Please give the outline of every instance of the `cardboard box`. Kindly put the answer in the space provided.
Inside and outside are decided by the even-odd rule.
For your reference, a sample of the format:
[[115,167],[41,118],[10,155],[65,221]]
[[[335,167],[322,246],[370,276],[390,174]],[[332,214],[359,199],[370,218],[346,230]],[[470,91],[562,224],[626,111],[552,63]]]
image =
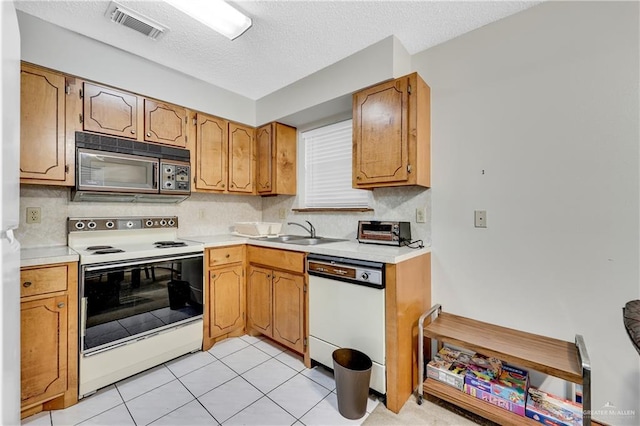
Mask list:
[[468,361],[474,354],[444,346],[433,358],[427,365],[427,377],[440,381],[456,388],[462,391],[464,387],[467,364],[463,361]]
[[524,404],[522,405],[516,404],[508,400],[492,394],[489,392],[480,389],[476,387],[465,384],[464,388],[466,393],[480,399],[490,403],[496,406],[514,413],[521,416],[525,417],[525,408]]
[[476,377],[483,380],[490,380],[499,377],[502,371],[502,361],[493,357],[488,357],[481,354],[477,353],[471,357],[471,361],[468,370]]
[[476,395],[470,392],[473,388],[482,391],[481,395],[488,394],[492,396],[503,400],[493,405],[498,405],[508,410],[524,416],[529,378],[527,371],[505,364],[504,364],[500,375],[497,379],[485,380],[478,378],[473,370],[468,369],[465,379],[465,389],[469,394]]
[[583,414],[582,406],[573,402],[534,388],[530,388],[528,394],[525,415],[530,418],[543,424],[553,426],[582,426]]
[[433,359],[427,366],[427,376],[452,386],[462,391],[464,389],[466,370],[466,365],[456,362],[450,363],[441,359],[439,360]]

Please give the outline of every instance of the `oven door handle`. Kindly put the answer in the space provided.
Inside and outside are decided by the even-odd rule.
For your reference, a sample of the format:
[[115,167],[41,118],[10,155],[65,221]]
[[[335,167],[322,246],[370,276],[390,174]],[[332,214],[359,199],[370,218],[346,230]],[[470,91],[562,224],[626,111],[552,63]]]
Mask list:
[[86,334],[87,309],[88,298],[86,297],[82,297],[81,300],[80,311],[81,309],[81,314],[80,319],[81,317],[80,334],[82,346],[84,342],[84,338]]
[[164,258],[154,258],[144,259],[139,261],[113,264],[114,263],[97,266],[85,266],[84,270],[88,272],[94,271],[98,271],[108,269],[119,268],[131,266],[144,265],[148,265],[152,263],[166,262],[169,261],[180,260],[193,258],[202,257],[202,254],[190,254],[190,255],[170,257]]

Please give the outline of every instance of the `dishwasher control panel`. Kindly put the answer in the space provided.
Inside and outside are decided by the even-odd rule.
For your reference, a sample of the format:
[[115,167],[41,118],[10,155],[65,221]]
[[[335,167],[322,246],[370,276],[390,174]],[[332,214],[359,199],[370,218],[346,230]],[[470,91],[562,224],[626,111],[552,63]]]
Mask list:
[[319,276],[331,279],[378,288],[384,288],[385,284],[384,277],[384,264],[382,263],[322,255],[310,254],[307,259],[307,270],[310,275]]

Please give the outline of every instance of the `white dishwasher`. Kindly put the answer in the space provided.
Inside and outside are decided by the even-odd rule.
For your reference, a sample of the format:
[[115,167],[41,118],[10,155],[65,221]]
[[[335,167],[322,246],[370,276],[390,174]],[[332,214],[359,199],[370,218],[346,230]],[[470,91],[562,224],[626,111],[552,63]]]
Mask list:
[[307,258],[307,268],[309,277],[309,353],[311,359],[332,369],[333,365],[332,353],[335,349],[342,348],[356,349],[366,354],[373,362],[371,375],[370,388],[381,394],[386,394],[385,352],[385,295],[384,264],[382,263],[315,254],[309,254]]

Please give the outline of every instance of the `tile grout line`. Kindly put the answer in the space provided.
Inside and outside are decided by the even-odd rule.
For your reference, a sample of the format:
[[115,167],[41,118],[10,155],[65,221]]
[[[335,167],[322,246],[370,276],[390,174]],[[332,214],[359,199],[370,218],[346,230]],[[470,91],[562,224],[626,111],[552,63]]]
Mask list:
[[114,383],[114,387],[120,396],[126,409],[134,424],[135,425],[137,426],[137,423],[124,399],[124,398],[115,384]]

